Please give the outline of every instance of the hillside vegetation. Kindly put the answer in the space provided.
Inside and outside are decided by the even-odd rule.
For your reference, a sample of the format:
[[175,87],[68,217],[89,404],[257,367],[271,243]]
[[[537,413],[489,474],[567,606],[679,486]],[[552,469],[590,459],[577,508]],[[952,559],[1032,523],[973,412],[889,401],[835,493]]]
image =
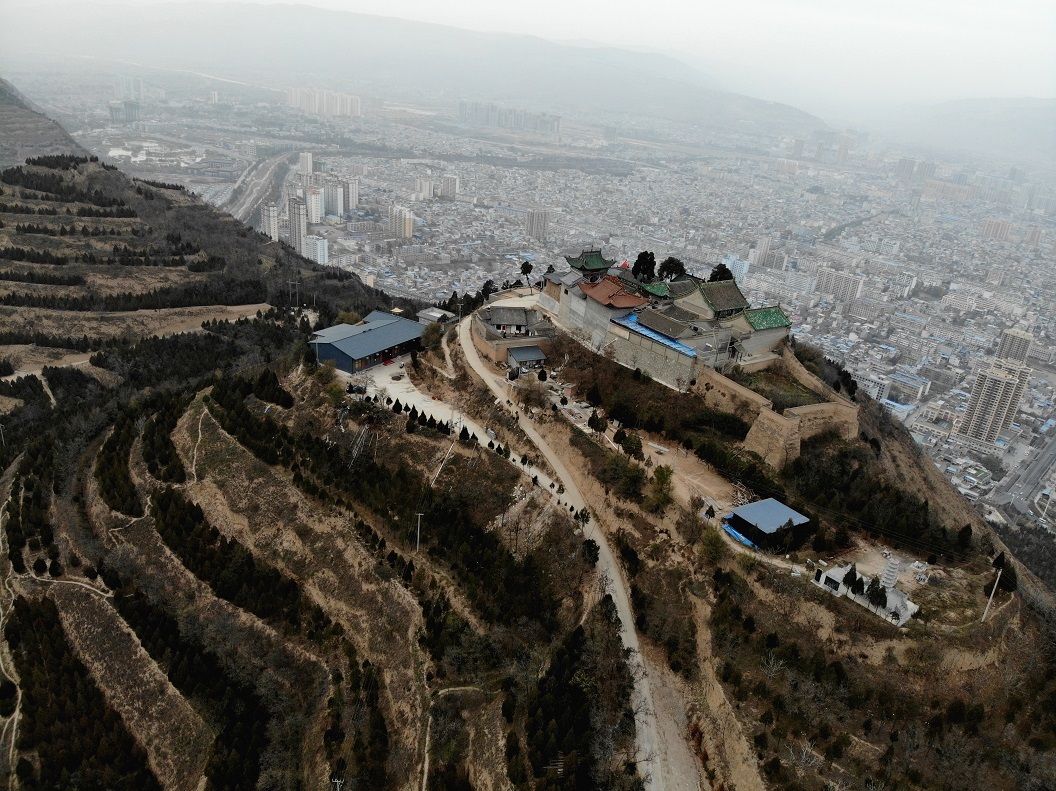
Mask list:
[[[430,789],[489,786],[637,788],[628,672],[611,607],[586,595],[597,582],[592,557],[573,534],[573,522],[509,460],[466,437],[461,442],[438,416],[396,415],[391,404],[345,400],[329,369],[317,369],[307,352],[308,314],[284,306],[290,276],[319,288],[320,321],[340,310],[366,311],[392,303],[350,277],[335,278],[177,191],[133,182],[85,157],[43,158],[0,173],[3,245],[9,287],[0,299],[19,311],[5,338],[88,356],[88,367],[41,366],[38,374],[0,383],[10,404],[0,456],[6,470],[2,572],[16,595],[15,605],[2,604],[5,629],[2,738],[21,787],[136,787],[317,788],[336,775],[354,788],[401,788],[425,770],[425,735],[429,732]],[[64,321],[46,317],[182,305],[247,301],[266,303],[238,321],[205,321],[195,332],[137,338],[133,323],[117,334],[61,335]],[[129,671],[153,680],[141,688],[127,683],[122,667],[100,656],[97,641],[119,643],[132,633],[143,651],[124,650]],[[181,714],[170,723],[144,721],[137,713],[162,704]],[[499,529],[512,503],[528,540]],[[96,598],[93,629],[80,629],[84,597]],[[178,728],[192,709],[201,720],[194,737]],[[569,685],[590,685],[569,709]],[[421,551],[416,553],[416,514],[424,520]],[[202,778],[176,777],[192,766]],[[369,454],[355,443],[373,439]]]
[[[567,443],[574,455],[565,463],[580,469],[579,486],[615,495],[599,501],[598,520],[610,531],[629,580],[639,631],[687,687],[693,741],[715,788],[741,787],[747,775],[760,770],[760,787],[783,789],[882,789],[1047,788],[1056,783],[1053,736],[1056,732],[1056,626],[1043,585],[1009,556],[986,623],[979,623],[996,575],[990,561],[1002,547],[980,518],[917,450],[908,434],[872,403],[861,398],[860,435],[851,441],[829,432],[804,442],[800,459],[775,473],[738,448],[732,416],[709,415],[696,395],[677,393],[602,358],[587,358],[570,345],[562,377],[572,381],[603,417],[617,417],[628,428],[610,436],[618,447],[602,439],[603,419],[586,434],[555,416],[540,417],[555,444]],[[676,442],[761,497],[776,496],[811,517],[812,534],[782,553],[787,559],[743,551],[722,538],[700,500],[657,510],[650,507],[659,469],[635,458],[646,439],[669,446]],[[903,559],[930,563],[928,583],[907,582],[921,612],[901,629],[811,583],[812,565],[823,558],[829,565],[875,556],[885,547]],[[637,445],[618,438],[639,433]]]
[[196,329],[204,319],[230,317],[231,310],[212,306],[232,306],[243,315],[253,315],[262,305],[291,306],[290,282],[300,282],[299,291],[327,323],[341,310],[366,311],[376,306],[392,306],[387,296],[366,287],[352,274],[320,268],[231,218],[214,211],[185,192],[146,182],[133,182],[123,174],[88,157],[57,155],[40,157],[0,171],[0,343],[0,356],[27,370],[39,370],[40,362],[159,333]]

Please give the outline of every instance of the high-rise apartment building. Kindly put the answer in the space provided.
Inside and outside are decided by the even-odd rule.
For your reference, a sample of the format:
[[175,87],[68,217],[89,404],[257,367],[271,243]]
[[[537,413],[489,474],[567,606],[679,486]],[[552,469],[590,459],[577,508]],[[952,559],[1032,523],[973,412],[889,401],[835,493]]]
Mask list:
[[983,239],[992,239],[998,241],[1007,241],[1009,237],[1011,229],[1011,224],[1008,220],[992,219],[987,219],[984,224],[982,232]]
[[843,144],[838,147],[836,157],[836,165],[841,167],[845,165],[848,159],[849,149],[847,145]]
[[1028,358],[1034,338],[1029,332],[1013,329],[1005,329],[1001,335],[997,358],[1021,364],[1025,364]]
[[307,208],[307,215],[309,224],[320,224],[324,215],[323,210],[323,193],[321,189],[317,187],[309,187],[305,193],[305,201]]
[[344,203],[346,211],[354,211],[358,205],[359,201],[359,178],[353,178],[342,181],[344,193]]
[[762,267],[766,266],[772,244],[771,237],[767,236],[758,239],[754,249],[754,256],[751,250],[749,254],[749,261],[757,265],[757,267]]
[[410,238],[414,232],[414,215],[410,210],[404,207],[396,206],[392,206],[389,211],[390,229],[393,235],[397,238]]
[[305,255],[308,219],[306,202],[298,198],[294,197],[289,199],[288,205],[289,221],[289,243],[298,254]]
[[843,272],[829,268],[819,268],[818,273],[816,291],[825,294],[831,294],[838,302],[850,302],[860,297],[864,284],[864,278],[858,275]]
[[292,88],[287,90],[286,94],[288,106],[295,107],[305,113],[329,117],[360,117],[362,105],[360,97],[339,92],[321,89]]
[[915,167],[913,180],[916,182],[922,182],[935,178],[936,172],[936,163],[929,161],[919,161]]
[[916,166],[916,161],[909,158],[900,159],[895,168],[895,176],[898,180],[908,182],[912,180]]
[[456,175],[452,175],[448,174],[443,176],[441,187],[441,197],[453,199],[460,193],[460,178]]
[[324,208],[324,214],[340,217],[344,216],[345,209],[345,186],[342,182],[336,181],[329,181],[324,184],[323,190]]
[[525,235],[533,239],[545,242],[548,238],[548,230],[549,216],[547,210],[537,209],[530,209],[527,213],[526,218]]
[[274,241],[279,241],[279,213],[277,205],[273,203],[268,203],[261,208],[261,224],[260,231]]
[[305,249],[304,256],[321,265],[328,265],[328,243],[325,237],[311,235],[307,235],[305,242]]
[[313,156],[312,152],[301,152],[298,157],[298,172],[301,174],[311,174],[313,171]]
[[731,272],[738,285],[742,285],[749,272],[751,264],[747,259],[742,259],[738,256],[734,254],[728,254],[723,258],[723,262]]
[[805,141],[802,139],[795,139],[792,146],[791,155],[792,157],[797,159],[802,158]]
[[415,188],[415,195],[417,200],[427,200],[433,197],[433,183],[431,179],[416,179]]
[[978,372],[964,417],[957,434],[978,450],[986,452],[992,448],[1000,433],[1011,425],[1016,415],[1029,378],[1030,367],[999,361],[987,369]]

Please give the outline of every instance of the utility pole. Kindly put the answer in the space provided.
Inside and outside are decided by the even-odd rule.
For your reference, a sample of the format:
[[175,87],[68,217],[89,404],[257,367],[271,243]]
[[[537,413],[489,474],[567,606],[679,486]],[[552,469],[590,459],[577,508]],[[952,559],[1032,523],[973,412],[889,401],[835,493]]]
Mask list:
[[1003,571],[1003,568],[999,568],[992,591],[980,622],[981,623],[985,622],[985,618],[986,618],[996,592],[1001,575]]
[[417,513],[418,520],[417,523],[417,530],[416,547],[415,554],[418,554],[420,546],[420,537],[421,519],[424,513]]

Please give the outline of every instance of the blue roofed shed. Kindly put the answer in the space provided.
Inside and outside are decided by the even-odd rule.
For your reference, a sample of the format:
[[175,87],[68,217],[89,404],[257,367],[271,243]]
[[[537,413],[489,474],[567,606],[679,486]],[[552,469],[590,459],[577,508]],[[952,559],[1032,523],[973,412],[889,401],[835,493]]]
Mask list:
[[381,311],[373,311],[361,323],[354,325],[342,324],[322,330],[314,334],[310,343],[316,353],[317,360],[322,363],[332,360],[338,369],[350,373],[368,368],[420,348],[420,339],[426,325]]
[[800,544],[811,532],[810,519],[773,498],[769,498],[734,509],[731,513],[724,517],[724,521],[754,544],[761,547],[774,548],[789,547]]

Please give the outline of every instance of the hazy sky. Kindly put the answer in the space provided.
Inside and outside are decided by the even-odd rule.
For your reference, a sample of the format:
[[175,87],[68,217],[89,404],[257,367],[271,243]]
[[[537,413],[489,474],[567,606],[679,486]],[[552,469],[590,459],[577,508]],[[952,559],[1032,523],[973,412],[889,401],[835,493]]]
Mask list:
[[[605,0],[408,0],[383,4],[373,0],[311,0],[307,5],[447,24],[470,29],[528,34],[556,40],[594,42],[666,52],[707,71],[724,87],[764,98],[786,101],[820,111],[844,104],[926,102],[960,98],[1002,96],[1056,97],[1056,2],[1049,0],[888,0],[881,3],[840,0]],[[0,22],[3,7],[23,3],[19,0],[0,0]],[[134,4],[159,0],[130,0]]]

